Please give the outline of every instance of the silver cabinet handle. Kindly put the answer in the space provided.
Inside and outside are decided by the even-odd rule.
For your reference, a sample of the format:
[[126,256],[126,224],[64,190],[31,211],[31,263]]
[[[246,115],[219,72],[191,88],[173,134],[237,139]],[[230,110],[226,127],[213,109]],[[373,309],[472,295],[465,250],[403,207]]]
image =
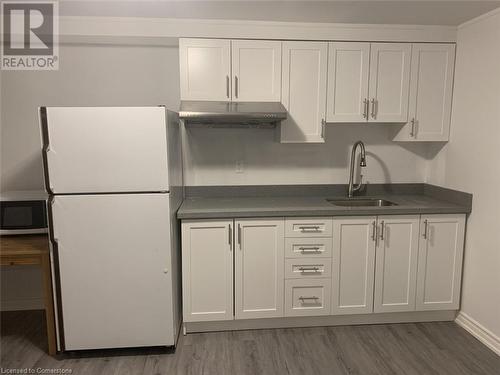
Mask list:
[[241,248],[241,226],[238,222],[238,243],[240,250]]
[[368,119],[369,105],[369,101],[366,97],[363,101],[364,106],[363,111],[363,117],[364,119]]
[[227,74],[226,76],[226,94],[227,98],[230,98],[230,78]]
[[372,231],[373,229],[372,236],[372,240],[375,241],[376,241],[377,231],[376,220],[374,220],[372,224]]
[[323,269],[322,271],[319,267],[301,267],[297,268],[303,273],[323,273]]
[[318,300],[319,298],[320,297],[314,296],[309,297],[305,296],[300,296],[298,299],[302,301],[307,300]]
[[238,98],[238,77],[236,76],[234,77],[235,81],[235,97]]
[[428,232],[428,221],[426,218],[424,221],[424,225],[423,238],[426,239],[427,239],[428,235],[427,230]]
[[376,102],[375,98],[372,98],[371,101],[371,106],[372,104],[371,111],[371,115],[372,119],[375,119],[376,117]]
[[411,124],[410,137],[414,137],[415,135],[415,118],[412,118],[411,120]]
[[381,227],[380,225],[381,230],[380,239],[383,240],[384,240],[384,228],[385,224],[383,220],[381,222]]
[[311,231],[320,231],[320,226],[299,226],[299,228],[302,232]]
[[317,252],[321,249],[318,247],[299,247],[299,250],[302,252]]
[[232,243],[232,226],[233,225],[229,224],[228,233],[228,240],[230,247],[230,251],[232,247],[232,245],[231,247]]
[[324,139],[325,139],[324,133],[325,131],[325,126],[326,122],[325,119],[322,119],[321,122],[321,138]]

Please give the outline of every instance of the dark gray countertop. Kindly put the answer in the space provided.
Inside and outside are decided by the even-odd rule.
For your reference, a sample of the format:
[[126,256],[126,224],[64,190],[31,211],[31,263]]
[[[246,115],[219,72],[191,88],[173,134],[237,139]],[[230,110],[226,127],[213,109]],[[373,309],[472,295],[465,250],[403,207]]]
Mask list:
[[[226,218],[297,216],[344,216],[367,215],[400,214],[464,213],[471,212],[472,195],[466,193],[462,193],[440,188],[432,187],[432,189],[422,189],[422,193],[414,194],[386,193],[366,196],[362,198],[382,198],[398,204],[394,206],[376,207],[344,207],[336,206],[326,201],[326,199],[343,199],[346,195],[310,196],[241,196],[219,197],[210,196],[204,197],[194,196],[186,198],[177,213],[177,217],[181,219]],[[464,200],[450,199],[445,199],[455,194],[464,194]]]

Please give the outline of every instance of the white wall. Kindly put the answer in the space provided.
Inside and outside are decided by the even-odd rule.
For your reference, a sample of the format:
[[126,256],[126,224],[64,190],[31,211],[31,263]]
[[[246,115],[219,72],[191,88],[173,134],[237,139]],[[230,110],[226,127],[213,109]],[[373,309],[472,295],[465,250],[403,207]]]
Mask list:
[[[390,125],[335,125],[331,124],[326,126],[326,144],[281,144],[275,141],[275,134],[274,130],[238,129],[211,129],[187,128],[187,135],[185,139],[185,185],[241,185],[276,184],[310,184],[347,183],[350,153],[352,145],[359,139],[365,142],[367,153],[367,167],[362,170],[365,180],[373,183],[396,182],[424,182],[426,170],[427,147],[422,144],[397,144],[389,140]],[[236,173],[236,164],[243,161],[243,173]]]
[[500,167],[500,11],[475,22],[463,25],[458,31],[457,54],[451,131],[451,140],[443,151],[437,156],[433,166],[435,172],[430,173],[430,182],[440,184],[447,187],[473,193],[473,209],[467,224],[467,230],[461,310],[468,317],[473,319],[496,336],[500,347],[500,207],[499,199]]

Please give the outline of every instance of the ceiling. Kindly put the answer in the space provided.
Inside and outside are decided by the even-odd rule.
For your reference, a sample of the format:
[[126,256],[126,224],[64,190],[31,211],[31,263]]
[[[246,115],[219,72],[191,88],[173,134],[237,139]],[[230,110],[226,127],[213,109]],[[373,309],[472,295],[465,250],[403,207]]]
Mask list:
[[500,6],[500,1],[413,1],[409,0],[391,1],[312,1],[209,1],[170,1],[166,0],[146,1],[111,0],[103,1],[63,0],[59,2],[61,16],[85,16],[177,18],[276,21],[338,23],[437,25],[446,25],[455,26],[487,12]]

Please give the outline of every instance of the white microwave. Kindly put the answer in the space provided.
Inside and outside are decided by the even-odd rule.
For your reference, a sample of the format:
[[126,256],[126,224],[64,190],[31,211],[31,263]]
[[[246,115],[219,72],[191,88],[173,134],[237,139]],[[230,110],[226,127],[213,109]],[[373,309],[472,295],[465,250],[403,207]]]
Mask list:
[[47,233],[47,194],[45,191],[34,190],[30,191],[12,191],[0,193],[0,235],[32,234]]

